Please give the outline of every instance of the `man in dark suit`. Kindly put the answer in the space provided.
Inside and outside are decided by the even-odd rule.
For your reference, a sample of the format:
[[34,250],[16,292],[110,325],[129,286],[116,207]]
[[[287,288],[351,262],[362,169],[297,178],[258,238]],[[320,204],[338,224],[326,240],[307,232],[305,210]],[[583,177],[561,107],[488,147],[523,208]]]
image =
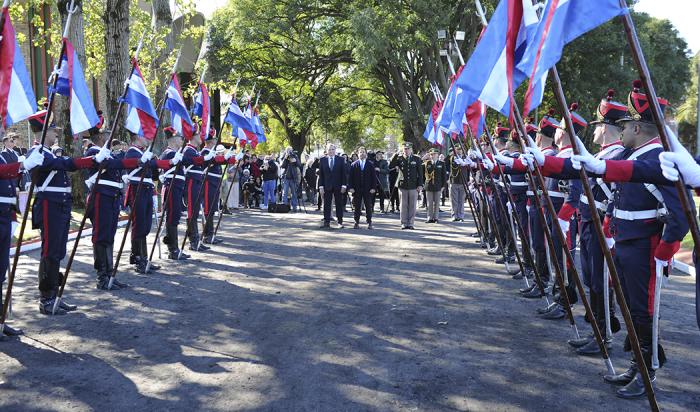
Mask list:
[[319,192],[323,196],[324,216],[324,222],[321,228],[329,228],[331,217],[331,203],[333,199],[335,200],[337,221],[338,221],[339,228],[343,228],[343,194],[345,193],[347,185],[347,180],[345,172],[345,159],[335,154],[336,146],[329,143],[327,150],[327,156],[320,160],[319,171]]
[[367,159],[367,151],[363,146],[358,149],[359,159],[351,164],[348,189],[349,193],[353,193],[354,217],[355,222],[354,229],[359,229],[359,222],[363,203],[365,207],[368,229],[372,229],[372,215],[374,203],[374,194],[379,183],[374,163]]

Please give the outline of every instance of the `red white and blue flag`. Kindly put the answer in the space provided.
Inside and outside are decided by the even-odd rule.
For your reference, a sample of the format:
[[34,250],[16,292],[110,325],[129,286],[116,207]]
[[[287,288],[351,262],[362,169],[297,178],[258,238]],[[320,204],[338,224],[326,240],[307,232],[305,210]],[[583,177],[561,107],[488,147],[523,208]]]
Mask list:
[[56,93],[69,97],[70,117],[70,124],[73,136],[86,131],[98,125],[101,121],[94,106],[92,98],[85,80],[82,68],[77,53],[70,42],[65,38],[63,39],[65,50],[56,86]]
[[167,90],[167,98],[165,102],[165,108],[171,112],[171,124],[174,129],[187,140],[191,139],[193,135],[193,124],[183,98],[180,86],[176,75],[172,74],[172,79]]
[[210,97],[206,85],[200,81],[199,85],[199,89],[195,96],[194,108],[193,113],[201,119],[200,136],[203,142],[207,139],[211,127],[210,104]]
[[235,97],[232,97],[227,113],[224,119],[224,122],[230,124],[232,127],[232,135],[236,137],[239,128],[244,129],[251,131],[253,130],[253,128],[249,121],[241,110],[239,106]]
[[129,86],[125,100],[127,104],[127,116],[125,126],[129,131],[144,137],[149,140],[154,140],[159,122],[158,116],[152,102],[139,67],[137,62],[133,61],[134,69],[129,80]]
[[257,137],[258,142],[261,143],[266,142],[266,138],[263,126],[259,117],[259,112],[257,106],[253,111],[253,116],[252,118],[254,131]]
[[[0,43],[0,129],[8,127],[33,115],[37,110],[36,99],[28,72],[16,38],[7,7],[2,9],[2,18],[4,22]],[[11,100],[12,104],[8,104]]]
[[536,10],[530,0],[501,0],[473,53],[454,84],[463,91],[454,106],[453,113],[461,119],[468,106],[478,100],[507,116],[510,116],[513,102],[513,91],[527,78],[526,74],[518,68],[518,64],[534,36],[538,21]]
[[[243,128],[239,130],[239,140],[246,141],[254,148],[257,146],[258,140],[253,124],[253,111],[249,102],[243,115],[248,122],[251,127],[248,129]],[[244,135],[245,139],[240,136]],[[243,132],[241,135],[241,131]]]
[[542,100],[541,86],[542,80],[546,77],[548,70],[554,66],[560,59],[565,45],[587,32],[617,16],[628,12],[627,8],[620,5],[620,0],[548,0],[543,11],[541,20],[534,36],[517,67],[518,71],[526,73],[531,80],[526,94],[524,115],[528,114],[530,110],[538,106]]

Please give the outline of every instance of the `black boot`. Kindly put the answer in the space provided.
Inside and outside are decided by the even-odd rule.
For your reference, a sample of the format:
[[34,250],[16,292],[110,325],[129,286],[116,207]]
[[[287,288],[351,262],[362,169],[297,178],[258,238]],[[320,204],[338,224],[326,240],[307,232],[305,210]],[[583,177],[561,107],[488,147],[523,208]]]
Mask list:
[[[604,343],[607,349],[611,348],[609,345],[610,341],[606,333],[605,320],[605,304],[604,297],[591,290],[590,293],[590,303],[594,319],[600,331]],[[580,355],[589,355],[587,356],[597,355],[601,353],[600,347],[596,339],[593,339],[584,346],[580,347],[576,352]]]
[[[147,241],[145,237],[140,240],[142,257],[144,257],[143,258],[147,264],[149,263],[148,256],[149,251],[148,250]],[[149,271],[157,271],[161,269],[161,267],[152,262],[150,262],[149,266],[148,264]]]
[[[110,290],[109,285],[109,276],[112,271],[108,271],[108,267],[107,248],[101,245],[97,244],[93,244],[93,253],[95,261],[94,266],[97,272],[97,281],[96,288],[100,290]],[[114,284],[112,289],[119,289],[119,286],[115,287]]]
[[168,258],[172,260],[187,260],[190,256],[180,251],[179,246],[177,226],[175,225],[167,225],[166,228],[166,236],[169,240],[167,244],[169,251]]
[[[24,334],[22,330],[20,329],[16,329],[11,327],[5,323],[2,331],[0,331],[0,338],[1,340],[3,334],[6,336],[19,336]],[[2,286],[2,284],[0,284],[0,308],[4,307],[3,306],[4,292]]]
[[[651,379],[652,386],[655,390],[655,371],[652,367],[652,326],[650,322],[642,325],[635,324],[635,328],[638,338],[643,359]],[[646,391],[641,374],[638,372],[633,380],[628,383],[624,388],[619,389],[616,393],[618,397],[629,399],[638,398],[646,395]],[[658,349],[659,367],[662,367],[666,360],[662,346],[658,344]]]
[[[54,312],[54,307],[56,300],[56,296],[53,290],[51,291],[40,291],[41,296],[40,301],[39,309],[41,314],[48,315],[65,315],[67,312],[58,305]],[[40,265],[40,272],[41,270],[41,263]]]
[[140,248],[140,244],[138,240],[132,237],[131,244],[131,251],[130,256],[129,263],[133,265],[137,265],[139,261],[138,256],[139,256]]
[[621,374],[611,375],[606,374],[604,377],[605,382],[615,385],[626,385],[630,383],[634,379],[638,372],[638,367],[635,359],[633,354],[630,364],[630,367],[626,371]]
[[610,290],[609,297],[610,324],[611,331],[615,334],[621,330],[621,324],[619,320],[615,315],[615,302],[613,290]]

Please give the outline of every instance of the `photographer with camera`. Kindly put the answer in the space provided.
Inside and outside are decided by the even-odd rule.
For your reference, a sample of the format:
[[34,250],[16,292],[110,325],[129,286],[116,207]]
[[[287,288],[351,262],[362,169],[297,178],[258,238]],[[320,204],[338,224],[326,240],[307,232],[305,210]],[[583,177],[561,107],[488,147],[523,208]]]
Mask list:
[[298,155],[293,151],[292,147],[287,147],[282,163],[281,167],[283,171],[282,177],[283,181],[282,203],[287,204],[288,200],[288,196],[291,197],[291,202],[292,212],[297,213],[299,196],[298,191],[298,187],[301,181],[301,164]]

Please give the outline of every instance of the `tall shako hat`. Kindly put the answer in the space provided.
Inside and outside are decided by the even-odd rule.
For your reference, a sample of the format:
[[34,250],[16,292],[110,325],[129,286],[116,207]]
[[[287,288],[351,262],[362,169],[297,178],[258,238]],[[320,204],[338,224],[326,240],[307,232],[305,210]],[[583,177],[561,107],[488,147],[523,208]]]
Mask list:
[[550,138],[553,138],[557,128],[559,127],[559,122],[554,118],[555,110],[552,108],[550,108],[547,115],[543,116],[539,123],[539,133],[540,133]]
[[169,139],[173,137],[177,134],[177,131],[171,126],[169,126],[163,129],[166,139]]
[[[655,123],[652,116],[651,105],[647,98],[646,94],[641,92],[643,85],[641,80],[635,80],[633,83],[633,88],[628,97],[627,114],[618,121],[636,121],[648,123]],[[661,108],[662,114],[668,104],[667,100],[659,97],[658,102]]]
[[625,116],[627,108],[624,104],[613,100],[615,93],[615,89],[608,89],[606,98],[602,99],[596,110],[596,119],[590,123],[594,125],[596,124],[605,123],[614,125],[619,120]]
[[[578,103],[575,102],[571,104],[569,109],[571,116],[574,128],[574,133],[577,134],[581,131],[587,127],[588,123],[581,115],[576,112],[578,108]],[[560,128],[566,130],[566,123],[563,118],[560,123]]]

